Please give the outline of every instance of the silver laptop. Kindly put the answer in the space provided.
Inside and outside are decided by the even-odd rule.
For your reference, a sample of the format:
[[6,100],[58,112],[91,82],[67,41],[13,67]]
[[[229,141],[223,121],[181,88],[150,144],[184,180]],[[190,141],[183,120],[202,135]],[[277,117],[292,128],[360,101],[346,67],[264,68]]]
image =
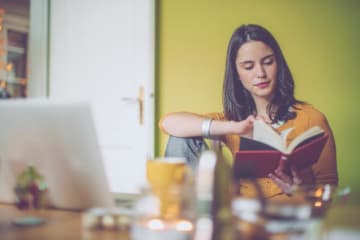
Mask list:
[[34,165],[44,177],[48,185],[48,194],[51,206],[59,208],[72,209],[85,209],[93,207],[113,207],[113,196],[110,192],[95,131],[90,105],[86,103],[79,103],[49,100],[28,100],[0,100],[0,202],[11,203],[15,202],[14,188],[16,183],[16,177],[29,165]]

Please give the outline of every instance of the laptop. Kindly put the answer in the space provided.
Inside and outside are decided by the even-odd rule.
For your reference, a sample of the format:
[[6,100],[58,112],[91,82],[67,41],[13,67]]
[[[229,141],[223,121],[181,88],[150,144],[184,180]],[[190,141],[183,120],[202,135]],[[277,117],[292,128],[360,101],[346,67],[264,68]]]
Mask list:
[[82,210],[94,207],[112,207],[114,203],[114,198],[110,191],[105,172],[95,130],[90,104],[83,102],[73,102],[44,99],[28,99],[24,100],[0,100],[0,203],[16,203],[14,191],[17,176],[31,164],[43,175],[48,186],[49,205],[56,208]]

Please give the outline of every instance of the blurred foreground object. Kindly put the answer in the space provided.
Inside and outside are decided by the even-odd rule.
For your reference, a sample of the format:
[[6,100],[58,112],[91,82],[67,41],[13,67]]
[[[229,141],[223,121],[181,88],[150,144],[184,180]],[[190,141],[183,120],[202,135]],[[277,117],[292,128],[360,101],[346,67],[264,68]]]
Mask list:
[[193,222],[195,217],[194,210],[194,204],[195,198],[193,173],[191,169],[186,163],[186,159],[181,157],[161,157],[148,160],[146,164],[148,185],[143,187],[141,193],[134,206],[134,216],[131,231],[132,239],[137,240],[144,240],[142,239],[153,240],[167,239],[176,240],[189,240],[193,238],[194,228]]
[[0,99],[6,99],[11,98],[11,96],[7,89],[7,83],[4,81],[0,81]]
[[84,230],[91,231],[98,231],[102,230],[111,231],[129,231],[131,224],[133,216],[131,209],[119,208],[108,209],[106,208],[92,208],[85,212],[82,216],[82,225]]
[[157,193],[150,185],[143,188],[139,197],[135,203],[134,208],[133,222],[131,228],[131,237],[135,240],[160,240],[164,239],[179,240],[188,240],[193,239],[194,230],[193,217],[193,208],[191,202],[192,196],[188,195],[194,191],[186,189],[186,185],[182,186],[174,185],[167,190],[166,197],[167,201],[165,211],[167,214],[163,215],[161,202],[164,198]]
[[14,189],[16,196],[16,204],[19,209],[38,208],[42,208],[47,207],[48,202],[47,195],[48,188],[44,178],[37,170],[35,167],[30,165],[17,177],[16,185]]

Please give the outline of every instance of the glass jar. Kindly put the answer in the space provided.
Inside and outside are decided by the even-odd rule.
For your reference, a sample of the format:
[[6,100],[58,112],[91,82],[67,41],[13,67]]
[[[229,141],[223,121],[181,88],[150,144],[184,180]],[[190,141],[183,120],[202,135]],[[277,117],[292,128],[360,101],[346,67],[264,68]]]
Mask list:
[[162,197],[160,198],[153,190],[152,188],[148,186],[143,188],[139,197],[134,206],[134,219],[132,229],[131,231],[132,239],[137,240],[159,240],[163,239],[180,240],[188,240],[193,239],[194,229],[193,203],[191,191],[187,186],[175,185],[168,188],[166,200],[167,198],[166,208],[164,209],[160,199],[165,199]]

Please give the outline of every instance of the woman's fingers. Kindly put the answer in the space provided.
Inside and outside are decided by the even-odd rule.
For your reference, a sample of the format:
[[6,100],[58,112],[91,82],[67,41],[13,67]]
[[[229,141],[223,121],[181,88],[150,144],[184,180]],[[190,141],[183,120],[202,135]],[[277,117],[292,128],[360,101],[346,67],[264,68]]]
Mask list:
[[246,118],[246,119],[242,121],[236,122],[237,126],[237,130],[236,132],[240,135],[245,137],[252,138],[253,130],[253,124],[255,120],[254,116],[251,115]]
[[291,177],[284,173],[281,169],[277,169],[275,170],[275,174],[270,174],[268,175],[271,180],[285,193],[287,194],[291,194],[293,189],[294,184],[295,185],[298,185],[302,183],[302,179],[299,176],[299,175],[295,168],[291,168],[291,171],[292,177]]
[[273,174],[269,173],[271,174],[268,175],[271,180],[272,178],[272,180],[283,192],[287,194],[291,194],[291,188],[292,184],[289,183],[284,181],[277,176]]
[[293,175],[293,180],[294,184],[300,185],[301,183],[302,185],[302,180],[299,175],[296,169],[292,167],[291,169],[292,177]]
[[246,120],[250,122],[252,125],[256,119],[253,115],[249,115]]
[[283,170],[277,169],[275,170],[275,174],[279,177],[284,181],[290,184],[294,183],[293,182],[293,181],[290,176],[289,176],[282,171]]

